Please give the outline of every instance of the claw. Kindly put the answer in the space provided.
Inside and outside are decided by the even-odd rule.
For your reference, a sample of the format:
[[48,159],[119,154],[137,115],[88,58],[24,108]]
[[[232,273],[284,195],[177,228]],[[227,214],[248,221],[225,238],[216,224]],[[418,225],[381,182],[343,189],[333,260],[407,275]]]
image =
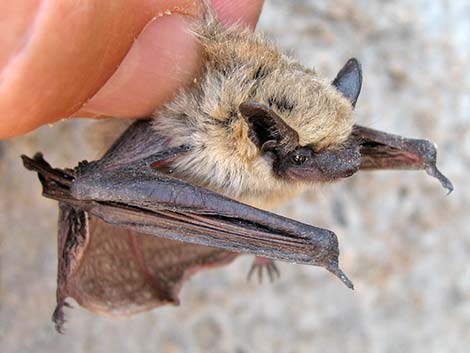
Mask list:
[[266,265],[266,269],[267,269],[271,284],[275,279],[279,279],[280,275],[280,273],[274,261],[272,261],[267,264]]
[[340,279],[346,286],[352,290],[354,290],[354,286],[352,282],[344,273],[341,269],[340,270],[337,263],[333,263],[328,267],[326,267],[326,269]]
[[425,166],[425,170],[427,174],[434,177],[439,180],[439,181],[444,188],[447,189],[447,195],[449,195],[454,189],[453,185],[449,179],[439,171],[435,164],[429,164]]
[[249,271],[247,276],[247,280],[250,281],[252,277],[255,272],[257,273],[259,283],[262,283],[264,268],[267,273],[271,283],[276,279],[280,278],[280,272],[273,260],[262,257],[257,256],[254,261]]

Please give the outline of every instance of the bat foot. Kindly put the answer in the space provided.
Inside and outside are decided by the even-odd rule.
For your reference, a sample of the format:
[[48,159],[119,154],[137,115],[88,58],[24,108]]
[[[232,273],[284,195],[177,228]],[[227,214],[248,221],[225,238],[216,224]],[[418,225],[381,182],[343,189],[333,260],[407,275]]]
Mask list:
[[247,280],[250,281],[252,277],[255,272],[257,273],[258,281],[261,284],[263,280],[263,273],[265,270],[267,274],[271,283],[275,280],[280,278],[280,272],[275,263],[272,259],[265,258],[263,257],[257,256],[254,261],[249,271],[247,276]]

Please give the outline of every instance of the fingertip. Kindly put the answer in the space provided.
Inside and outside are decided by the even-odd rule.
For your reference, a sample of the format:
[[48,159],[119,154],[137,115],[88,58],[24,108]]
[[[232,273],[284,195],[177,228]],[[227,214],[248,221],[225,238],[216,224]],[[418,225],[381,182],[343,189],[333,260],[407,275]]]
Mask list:
[[[83,105],[79,112],[81,116],[143,117],[152,114],[155,109],[170,99],[179,89],[193,80],[201,64],[200,49],[196,40],[190,32],[190,18],[174,13],[168,16],[157,17],[148,24],[136,40],[117,70],[96,95]],[[259,16],[263,2],[259,0],[244,0],[232,1],[214,0],[213,5],[221,21],[227,25],[236,23],[254,28]]]
[[83,106],[81,110],[92,114],[119,117],[140,117],[147,116],[153,112],[155,108],[167,100],[183,85],[191,80],[199,66],[199,47],[189,31],[189,22],[183,16],[175,15],[165,16],[155,19],[148,24],[139,36],[115,73],[93,98]]

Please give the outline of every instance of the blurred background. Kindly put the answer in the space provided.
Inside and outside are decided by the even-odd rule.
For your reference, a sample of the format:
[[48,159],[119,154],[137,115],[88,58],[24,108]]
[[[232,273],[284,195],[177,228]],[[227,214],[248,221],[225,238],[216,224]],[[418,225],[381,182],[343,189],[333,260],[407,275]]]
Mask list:
[[351,291],[321,268],[277,263],[283,275],[274,284],[245,281],[253,257],[241,257],[227,267],[198,273],[182,289],[181,307],[165,307],[128,318],[115,319],[98,316],[83,309],[67,310],[66,335],[57,335],[50,320],[55,304],[57,203],[40,196],[40,186],[36,176],[22,168],[19,156],[42,150],[53,166],[74,166],[78,160],[96,158],[96,153],[83,141],[89,121],[67,121],[44,127],[23,137],[0,142],[0,351],[5,352],[165,352],[243,353],[360,352],[466,352],[470,344],[470,198],[469,79],[470,3],[464,0],[407,1],[298,0],[266,2],[258,28],[273,37],[280,45],[324,76],[333,78],[340,67],[351,56],[359,57],[364,69],[364,86],[356,109],[358,123],[394,133],[433,140],[439,147],[439,167],[454,182],[455,190],[449,197],[439,183],[422,172],[394,172],[360,173],[350,179],[328,187],[310,191],[278,211],[300,221],[334,230],[340,239],[342,268],[355,283],[356,291]]

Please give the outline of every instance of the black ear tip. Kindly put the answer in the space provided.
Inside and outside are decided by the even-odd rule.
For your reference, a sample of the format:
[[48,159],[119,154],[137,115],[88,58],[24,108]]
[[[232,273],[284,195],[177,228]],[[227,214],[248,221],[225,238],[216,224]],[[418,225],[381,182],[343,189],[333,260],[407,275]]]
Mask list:
[[351,72],[356,72],[362,81],[362,66],[358,59],[356,58],[351,58],[346,62],[345,67],[346,68],[348,68],[348,71]]
[[345,67],[350,67],[362,72],[361,65],[358,59],[353,57],[353,58],[348,59],[348,60],[345,65]]
[[337,75],[336,79],[335,80],[339,79],[344,76],[353,74],[354,76],[362,82],[362,66],[358,59],[356,58],[350,58],[345,64]]
[[344,96],[350,100],[353,107],[355,106],[359,95],[361,90],[362,82],[362,68],[360,63],[358,59],[354,58],[350,58],[338,73],[336,77],[332,83]]

